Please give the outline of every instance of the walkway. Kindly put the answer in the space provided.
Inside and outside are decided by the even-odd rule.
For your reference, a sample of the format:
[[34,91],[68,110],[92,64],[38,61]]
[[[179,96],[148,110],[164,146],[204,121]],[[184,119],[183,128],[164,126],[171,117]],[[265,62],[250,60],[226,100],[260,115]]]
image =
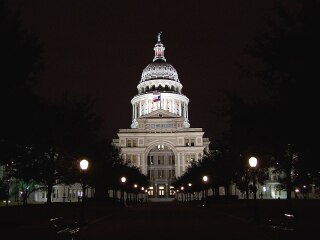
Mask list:
[[[201,238],[214,239],[218,237],[221,239],[244,239],[275,240],[284,237],[284,234],[276,231],[269,227],[252,223],[250,220],[224,213],[214,208],[208,208],[197,206],[192,206],[174,202],[154,202],[136,206],[129,206],[109,216],[88,224],[87,228],[82,230],[79,239],[87,240],[88,239],[137,239],[141,240],[148,239],[156,240],[173,239],[197,239]],[[285,236],[290,237],[290,233],[286,233]]]

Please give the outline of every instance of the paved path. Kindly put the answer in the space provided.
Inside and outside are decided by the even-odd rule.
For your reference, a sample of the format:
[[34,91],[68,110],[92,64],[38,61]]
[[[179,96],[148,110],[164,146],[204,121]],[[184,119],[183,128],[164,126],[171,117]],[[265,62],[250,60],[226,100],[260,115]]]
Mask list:
[[87,240],[92,239],[96,240],[101,239],[137,239],[142,240],[146,239],[150,240],[179,239],[229,239],[258,239],[262,240],[267,239],[273,240],[280,239],[284,237],[292,237],[289,232],[284,234],[274,230],[261,224],[257,225],[246,219],[221,212],[214,208],[208,208],[196,206],[185,205],[174,202],[170,203],[150,203],[143,205],[126,207],[108,216],[89,222],[86,228],[81,231],[77,239]]

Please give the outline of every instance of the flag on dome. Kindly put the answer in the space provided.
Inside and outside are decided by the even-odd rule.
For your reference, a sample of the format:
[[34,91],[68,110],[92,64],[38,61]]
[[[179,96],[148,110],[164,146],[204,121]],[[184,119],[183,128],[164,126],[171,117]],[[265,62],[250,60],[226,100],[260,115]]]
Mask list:
[[156,102],[161,100],[160,96],[161,98],[160,91],[159,93],[156,89],[154,92],[153,90],[154,99],[153,97],[153,102]]

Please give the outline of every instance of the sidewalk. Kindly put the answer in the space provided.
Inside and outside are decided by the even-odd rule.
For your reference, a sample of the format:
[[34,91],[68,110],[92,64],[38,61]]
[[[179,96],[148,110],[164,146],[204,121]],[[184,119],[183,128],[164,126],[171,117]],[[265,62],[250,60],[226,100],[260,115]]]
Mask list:
[[[298,236],[308,235],[312,233],[319,234],[320,222],[318,218],[320,215],[320,200],[295,200],[292,204],[293,210],[292,217],[284,215],[288,213],[286,210],[286,200],[261,200],[257,201],[257,209],[259,216],[259,223],[253,223],[252,201],[248,201],[248,206],[244,200],[237,200],[237,201],[226,203],[211,203],[208,207],[203,207],[194,204],[178,202],[177,205],[182,205],[193,208],[201,208],[205,211],[224,214],[243,222],[243,223],[254,224],[262,231],[266,228],[268,229],[272,228],[280,234],[285,233],[286,237],[288,232]],[[5,236],[10,236],[11,239],[20,239],[29,237],[33,239],[53,239],[54,229],[47,211],[45,204],[37,205],[18,206],[0,207],[0,232]],[[123,210],[142,207],[147,210],[152,203],[148,204],[144,203],[136,205],[128,205],[124,207],[117,203],[112,204],[112,202],[104,203],[88,202],[85,211],[85,218],[87,223],[87,227],[93,226],[113,215],[119,213]],[[79,220],[81,203],[53,203],[51,214],[51,218],[62,217],[66,225],[75,223]],[[165,202],[160,204],[171,204]],[[141,219],[136,220],[141,221]]]

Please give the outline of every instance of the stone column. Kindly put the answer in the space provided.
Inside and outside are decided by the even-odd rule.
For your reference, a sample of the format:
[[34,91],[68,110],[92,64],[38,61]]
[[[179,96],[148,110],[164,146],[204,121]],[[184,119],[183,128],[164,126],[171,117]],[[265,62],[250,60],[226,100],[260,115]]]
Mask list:
[[142,171],[143,174],[147,175],[147,169],[145,155],[146,154],[142,153],[140,155],[140,164]]
[[132,104],[132,122],[134,119],[134,104]]
[[180,176],[180,153],[178,153],[177,156],[176,167],[177,165],[176,170],[176,176]]
[[167,182],[165,185],[165,197],[168,198],[169,196],[169,190],[170,192],[169,187]]

